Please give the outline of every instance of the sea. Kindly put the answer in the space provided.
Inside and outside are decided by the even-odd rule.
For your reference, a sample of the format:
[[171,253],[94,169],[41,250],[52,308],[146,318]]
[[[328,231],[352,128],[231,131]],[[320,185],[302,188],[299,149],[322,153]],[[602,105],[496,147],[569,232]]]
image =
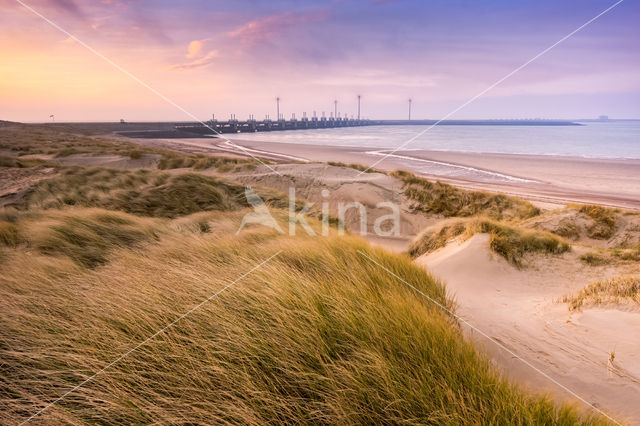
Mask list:
[[640,120],[576,122],[581,125],[562,126],[460,125],[445,125],[432,127],[419,125],[373,126],[252,133],[244,133],[232,136],[239,140],[253,140],[329,146],[371,148],[370,154],[378,156],[407,144],[394,155],[406,161],[406,168],[418,172],[451,177],[464,177],[486,182],[522,180],[515,177],[457,165],[413,158],[410,151],[415,150],[447,151],[460,152],[559,156],[612,159],[640,159]]
[[394,149],[415,137],[402,151],[417,150],[451,151],[460,152],[541,155],[564,156],[595,158],[617,158],[640,159],[640,120],[628,121],[583,122],[576,126],[443,125],[433,127],[418,125],[396,126],[370,126],[254,133],[243,133],[233,137],[240,140],[255,140],[287,143],[384,149]]

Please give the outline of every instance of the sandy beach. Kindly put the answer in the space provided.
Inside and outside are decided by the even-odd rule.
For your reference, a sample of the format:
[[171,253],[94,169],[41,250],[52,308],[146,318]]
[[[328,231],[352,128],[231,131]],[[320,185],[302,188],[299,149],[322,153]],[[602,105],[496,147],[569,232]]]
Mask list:
[[[596,203],[627,208],[640,209],[640,160],[606,159],[591,159],[587,158],[473,153],[430,151],[398,151],[393,155],[404,156],[468,167],[484,171],[494,172],[521,179],[508,182],[480,182],[471,178],[443,176],[421,172],[420,174],[466,188],[483,189],[517,195],[530,199],[555,203],[578,202]],[[242,141],[233,141],[238,144],[248,148],[295,156],[312,161],[332,161],[370,165],[383,157],[367,154],[371,149],[285,144],[268,142]],[[415,162],[396,157],[388,157],[374,167],[383,170],[406,169],[415,170]]]
[[[590,203],[640,210],[640,159],[603,159],[553,156],[500,154],[412,150],[396,152],[375,165],[376,169],[389,171],[399,169],[409,170],[426,177],[435,179],[469,189],[479,189],[519,196],[542,204],[559,205],[571,202]],[[191,152],[223,152],[246,155],[250,154],[277,162],[331,162],[354,163],[368,166],[383,158],[380,154],[372,154],[372,148],[343,147],[256,141],[234,140],[232,144],[215,138],[179,140],[150,140],[143,143]],[[434,167],[439,173],[429,172]]]

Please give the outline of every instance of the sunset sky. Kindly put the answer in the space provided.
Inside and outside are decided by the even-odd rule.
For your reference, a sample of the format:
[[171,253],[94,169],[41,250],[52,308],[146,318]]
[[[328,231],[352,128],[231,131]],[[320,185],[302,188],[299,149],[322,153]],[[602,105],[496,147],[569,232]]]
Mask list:
[[[405,118],[408,98],[413,98],[413,117],[438,119],[612,5],[615,0],[543,1],[501,0],[466,1],[372,0],[346,1],[251,1],[49,0],[23,0],[28,5],[204,121],[212,116],[227,118],[234,112],[238,117],[275,115],[275,96],[281,96],[281,110],[288,119],[292,113],[332,111],[334,98],[338,100],[340,113],[356,114],[356,95],[362,94],[362,115],[371,118]],[[0,120],[46,121],[55,113],[56,121],[185,120],[189,117],[13,0],[0,0]],[[451,118],[585,118],[606,114],[614,118],[640,118],[640,2],[627,0]]]

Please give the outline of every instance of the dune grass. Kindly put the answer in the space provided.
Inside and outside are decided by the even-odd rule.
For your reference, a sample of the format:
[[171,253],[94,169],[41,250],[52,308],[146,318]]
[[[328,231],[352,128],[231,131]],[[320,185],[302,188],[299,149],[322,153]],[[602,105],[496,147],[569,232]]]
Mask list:
[[[235,210],[246,207],[245,188],[240,184],[223,179],[191,173],[171,174],[156,171],[142,170],[123,170],[73,167],[63,170],[59,175],[39,182],[23,201],[16,206],[21,209],[42,208],[46,209],[70,206],[97,207],[154,217],[174,217],[206,210]],[[286,206],[286,198],[276,191],[261,188],[259,192],[268,204],[282,207]]]
[[19,232],[18,228],[15,224],[8,221],[0,220],[0,245],[8,247],[16,247],[20,239],[19,238]]
[[579,212],[584,214],[594,221],[587,228],[587,234],[590,238],[597,239],[601,239],[605,240],[611,238],[615,233],[617,226],[617,210],[597,205],[585,205],[579,207]]
[[0,167],[23,168],[35,167],[40,166],[47,165],[51,166],[45,161],[36,159],[20,158],[4,156],[0,156]]
[[[199,154],[184,153],[146,146],[106,136],[94,136],[101,127],[97,126],[94,130],[82,125],[62,125],[56,126],[31,124],[11,123],[0,128],[0,150],[6,150],[12,152],[17,156],[39,154],[49,155],[58,158],[64,157],[76,154],[90,154],[99,155],[104,154],[119,155],[133,159],[140,159],[144,155],[153,155],[159,157],[158,168],[163,169],[190,168],[203,169],[213,167],[217,168],[222,172],[230,171],[236,168],[243,169],[255,168],[260,163],[254,159],[223,157],[212,157]],[[35,160],[0,158],[0,165],[11,162],[12,167],[24,167],[19,164]]]
[[446,217],[456,216],[461,217],[466,217],[478,215],[483,215],[495,220],[512,219],[526,219],[540,214],[540,210],[529,202],[513,197],[502,194],[494,194],[482,191],[468,191],[438,181],[432,182],[408,172],[399,170],[391,173],[391,175],[403,181],[405,188],[405,195],[416,203],[413,206],[414,210],[428,213],[441,214]]
[[352,163],[347,163],[330,161],[330,162],[325,163],[332,166],[341,167],[351,168],[362,172],[371,173],[385,173],[385,172],[365,166],[360,164]]
[[573,311],[588,306],[602,305],[606,304],[625,305],[634,305],[640,308],[640,277],[636,276],[629,276],[625,277],[616,277],[606,280],[593,283],[574,294],[563,297],[562,301],[569,304],[569,309]]
[[627,249],[617,248],[612,250],[613,256],[624,261],[640,261],[640,242],[633,247]]
[[522,260],[527,253],[560,254],[571,251],[571,246],[560,238],[550,233],[542,231],[525,230],[520,228],[505,225],[501,223],[489,220],[479,220],[472,223],[468,232],[475,233],[490,233],[490,246],[494,251],[502,256],[510,262],[519,267],[523,266]]
[[611,263],[611,258],[605,254],[601,253],[593,252],[588,252],[582,255],[578,258],[584,263],[591,266],[598,266],[605,265]]
[[[77,264],[68,252],[55,257],[31,252],[23,244],[11,250],[0,277],[0,354],[1,360],[0,407],[5,423],[20,422],[273,254],[282,250],[280,255],[44,412],[37,420],[44,424],[97,422],[102,424],[145,423],[255,424],[276,423],[362,424],[399,423],[444,424],[606,424],[602,418],[584,416],[571,406],[558,405],[545,398],[529,395],[500,377],[489,362],[465,340],[452,317],[356,252],[362,250],[445,306],[451,307],[443,286],[407,258],[376,250],[355,237],[287,237],[256,227],[235,236],[243,212],[203,213],[166,222],[166,231],[154,245],[124,247],[112,240],[112,255],[104,265],[92,270]],[[102,213],[76,209],[46,214],[82,217],[100,226]],[[210,224],[209,233],[186,232],[204,221]],[[147,222],[130,225],[143,233]],[[136,220],[126,215],[114,221]]]
[[490,237],[490,248],[513,264],[518,267],[524,266],[523,261],[526,254],[531,253],[554,254],[561,254],[571,250],[571,246],[559,237],[548,232],[536,230],[523,229],[513,225],[509,225],[486,218],[476,218],[469,220],[462,220],[446,223],[438,229],[430,230],[423,234],[409,246],[409,255],[414,258],[445,246],[451,239],[461,235],[466,239],[477,233],[488,233]]
[[582,234],[581,228],[574,219],[566,218],[559,222],[557,227],[549,231],[564,238],[572,240],[578,240]]
[[54,256],[65,256],[83,266],[90,267],[95,267],[106,262],[109,254],[119,248],[136,246],[144,242],[157,240],[161,228],[160,223],[119,212],[111,212],[98,209],[84,209],[61,212],[54,210],[36,214],[18,222],[22,242],[37,250],[42,254]]
[[412,258],[416,258],[420,256],[431,252],[443,247],[452,239],[466,232],[468,223],[463,220],[456,220],[456,221],[446,223],[436,229],[432,228],[428,229],[420,235],[409,246],[408,253]]

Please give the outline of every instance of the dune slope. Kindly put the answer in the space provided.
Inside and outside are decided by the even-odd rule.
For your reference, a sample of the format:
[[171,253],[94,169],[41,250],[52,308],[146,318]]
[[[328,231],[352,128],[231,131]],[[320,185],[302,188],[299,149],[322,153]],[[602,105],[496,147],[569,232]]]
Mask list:
[[[0,402],[3,423],[19,423],[161,329],[271,256],[276,257],[34,418],[41,424],[92,422],[107,424],[136,423],[328,423],[537,424],[605,423],[601,418],[580,417],[576,409],[525,393],[500,377],[487,360],[465,341],[452,318],[358,253],[360,249],[443,304],[450,306],[443,286],[405,257],[371,249],[361,240],[348,237],[286,237],[259,227],[234,235],[243,212],[203,213],[171,220],[151,217],[143,225],[155,229],[155,237],[132,245],[120,245],[105,254],[105,264],[86,266],[63,254],[31,250],[43,233],[29,234],[23,226],[32,216],[16,219],[17,244],[2,248],[0,288],[0,351],[1,363]],[[68,214],[82,217],[84,209],[39,212],[40,219]],[[135,224],[141,219],[121,213],[115,220]],[[94,220],[99,209],[91,209],[85,220]]]

